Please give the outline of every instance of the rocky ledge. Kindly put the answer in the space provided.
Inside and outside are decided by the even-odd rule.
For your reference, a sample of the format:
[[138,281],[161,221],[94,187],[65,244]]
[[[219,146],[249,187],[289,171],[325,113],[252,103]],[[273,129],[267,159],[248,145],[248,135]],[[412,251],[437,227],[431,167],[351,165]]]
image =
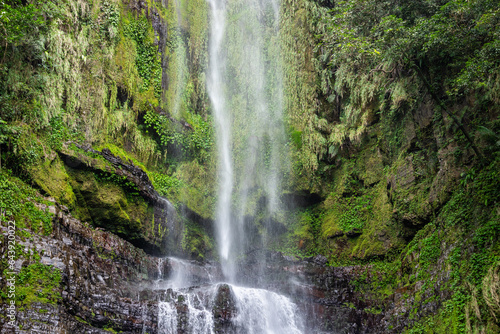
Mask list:
[[[159,315],[163,300],[174,301],[177,317],[178,333],[188,333],[188,306],[183,292],[157,288],[158,279],[174,275],[187,261],[164,260],[150,255],[119,237],[100,228],[94,229],[71,216],[66,207],[54,203],[51,205],[36,204],[39,209],[53,213],[53,232],[46,236],[33,234],[28,238],[17,237],[16,242],[24,254],[39,254],[38,260],[35,256],[19,257],[15,264],[16,273],[37,262],[60,272],[60,281],[55,289],[56,298],[51,302],[36,300],[18,307],[16,315],[18,329],[7,327],[5,318],[0,318],[2,325],[1,333],[107,333],[111,332],[159,334]],[[329,267],[325,258],[320,256],[299,260],[271,252],[254,252],[241,267],[240,277],[246,277],[239,284],[267,289],[290,297],[298,306],[311,333],[398,333],[407,325],[408,317],[396,316],[406,312],[402,306],[406,295],[411,296],[411,291],[398,290],[385,298],[364,293],[357,289],[357,284],[376,281],[379,273],[369,266]],[[229,284],[207,284],[220,281],[222,276],[215,264],[192,263],[187,273],[192,283],[185,291],[189,293],[195,290],[205,295],[211,289],[214,299],[210,310],[213,316],[215,331],[220,334],[236,332],[232,320],[239,313]],[[7,257],[7,249],[4,242],[0,251],[3,260]],[[7,234],[7,227],[2,225],[2,232]]]
[[[157,275],[157,267],[158,259],[148,255],[128,242],[111,233],[86,226],[66,212],[64,208],[55,204],[51,206],[40,205],[40,209],[49,210],[55,214],[53,221],[53,233],[48,236],[32,235],[30,240],[23,240],[17,236],[16,241],[25,254],[36,253],[41,255],[39,260],[41,264],[60,271],[61,279],[57,293],[59,297],[57,303],[44,303],[36,302],[18,307],[16,316],[18,329],[10,328],[4,322],[1,333],[108,333],[112,330],[127,333],[143,333],[143,329],[150,333],[156,333],[158,308],[156,301],[151,301],[141,298],[140,287],[149,284]],[[34,261],[20,258],[15,265],[15,271],[19,272]],[[3,243],[2,258],[6,257],[6,247]],[[2,226],[3,233],[7,228]]]

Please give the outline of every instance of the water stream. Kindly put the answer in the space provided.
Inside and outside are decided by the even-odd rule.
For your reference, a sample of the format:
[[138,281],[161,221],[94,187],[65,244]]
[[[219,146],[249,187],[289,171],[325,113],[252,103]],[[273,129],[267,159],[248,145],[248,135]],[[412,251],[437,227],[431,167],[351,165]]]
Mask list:
[[[269,232],[273,227],[273,222],[280,220],[281,206],[279,198],[286,160],[286,142],[282,110],[282,88],[279,47],[279,2],[275,0],[208,0],[210,7],[209,63],[207,86],[215,122],[219,165],[218,174],[219,186],[216,219],[216,236],[219,249],[220,269],[173,258],[159,260],[159,271],[155,289],[163,292],[159,306],[159,333],[208,333],[291,334],[304,332],[303,323],[296,305],[287,297],[262,288],[240,286],[244,279],[240,276],[239,260],[254,249],[265,249]],[[265,268],[264,258],[258,260],[257,268]],[[169,274],[163,271],[164,261],[168,261]]]
[[[206,267],[191,261],[187,261],[174,258],[165,258],[158,261],[160,277],[156,280],[154,289],[159,292],[160,301],[158,307],[158,333],[162,334],[179,333],[208,334],[218,333],[279,334],[298,334],[303,333],[303,325],[296,306],[289,298],[264,289],[244,287],[215,281],[214,279],[223,277],[216,267]],[[164,275],[162,268],[169,267],[170,273]]]
[[[211,27],[209,45],[209,71],[207,85],[216,126],[219,167],[219,186],[217,215],[216,219],[219,250],[222,267],[227,279],[231,282],[237,282],[237,260],[254,248],[265,248],[268,233],[273,227],[272,221],[280,220],[281,207],[279,197],[283,175],[288,164],[286,160],[287,153],[282,108],[282,87],[279,44],[279,3],[275,0],[209,0],[211,12]],[[259,229],[258,234],[251,229]],[[256,220],[258,214],[261,218]]]

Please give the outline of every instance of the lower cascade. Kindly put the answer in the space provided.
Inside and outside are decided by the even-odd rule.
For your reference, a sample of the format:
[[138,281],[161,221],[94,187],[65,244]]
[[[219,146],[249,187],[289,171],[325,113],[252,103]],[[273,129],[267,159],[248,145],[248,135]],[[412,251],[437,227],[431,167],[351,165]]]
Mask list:
[[[158,334],[181,333],[211,334],[216,333],[239,333],[298,334],[304,332],[303,322],[296,305],[287,297],[268,290],[250,287],[244,287],[216,281],[217,273],[215,267],[207,268],[191,262],[173,258],[159,259],[159,268],[167,260],[173,269],[164,280],[162,270],[159,269],[159,277],[155,284],[154,289],[158,294],[159,301],[158,308]],[[204,271],[206,275],[198,276]]]
[[[178,268],[163,285],[168,286],[160,310],[161,333],[174,333],[178,328],[190,333],[266,333],[287,334],[302,333],[302,321],[297,313],[298,308],[289,298],[261,288],[239,286],[234,284],[243,278],[238,276],[240,259],[258,244],[266,248],[266,236],[251,242],[257,233],[249,231],[245,216],[252,211],[251,198],[261,194],[266,203],[263,207],[266,228],[271,234],[273,229],[272,222],[279,216],[280,206],[277,194],[280,190],[281,176],[285,172],[280,166],[286,159],[286,154],[281,154],[285,139],[281,102],[282,98],[282,81],[278,64],[265,59],[280,59],[279,48],[273,50],[269,46],[277,41],[279,34],[279,1],[274,0],[264,1],[232,1],[208,0],[211,12],[209,47],[209,67],[207,87],[213,110],[217,140],[219,167],[219,191],[215,225],[222,276],[222,280],[215,280],[211,275],[205,285],[186,288],[186,282],[190,282],[190,274],[183,271],[190,268],[177,260]],[[261,270],[265,266],[262,258],[257,260]],[[264,275],[259,275],[258,280],[265,280]],[[239,78],[238,71],[244,74]],[[176,323],[171,317],[177,317]]]
[[297,307],[289,298],[267,290],[261,289],[230,286],[235,296],[237,312],[234,322],[239,330],[238,332],[253,333],[302,333],[301,319],[297,312]]

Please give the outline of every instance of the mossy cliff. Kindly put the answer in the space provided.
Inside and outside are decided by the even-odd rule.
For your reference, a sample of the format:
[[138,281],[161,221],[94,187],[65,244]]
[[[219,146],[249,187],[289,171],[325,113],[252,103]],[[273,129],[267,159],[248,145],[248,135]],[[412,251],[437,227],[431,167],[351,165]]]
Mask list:
[[[2,37],[8,47],[2,48],[3,58],[1,64],[2,89],[1,130],[2,167],[11,169],[13,173],[69,209],[79,219],[117,234],[139,246],[155,253],[173,252],[179,254],[186,252],[195,257],[202,257],[212,251],[211,228],[197,226],[198,222],[185,223],[183,218],[174,214],[168,215],[156,192],[167,196],[175,206],[186,204],[199,220],[213,218],[214,162],[212,156],[212,133],[205,95],[204,71],[206,67],[207,19],[207,4],[197,0],[166,4],[161,1],[55,1],[44,3],[14,3],[5,5],[6,14],[17,34]],[[188,243],[186,237],[202,230],[206,241],[196,247],[181,246]],[[121,173],[125,166],[145,174],[142,179]],[[153,197],[142,189],[147,183],[155,193]],[[121,164],[110,162],[105,157],[120,158]]]
[[498,81],[500,72],[496,49],[499,43],[498,8],[492,1],[420,1],[409,3],[393,1],[284,1],[282,22],[285,85],[294,170],[291,188],[300,189],[323,198],[318,204],[296,211],[298,219],[290,220],[288,234],[276,248],[297,256],[323,254],[332,266],[357,265],[363,274],[353,282],[353,289],[364,293],[365,305],[356,307],[381,314],[387,322],[383,332],[435,333],[498,332],[498,305],[491,294],[498,294],[498,281],[494,278],[499,267],[499,137]]
[[[245,213],[256,247],[262,245],[258,236],[270,233],[268,248],[302,259],[321,258],[327,273],[349,273],[341,277],[349,297],[334,302],[340,314],[372,314],[366,318],[378,320],[377,332],[410,333],[495,333],[499,331],[500,206],[500,133],[499,10],[496,1],[423,0],[410,2],[365,0],[341,1],[283,0],[281,6],[279,40],[266,41],[269,63],[280,67],[283,77],[283,103],[288,142],[279,153],[290,166],[284,166],[282,212],[268,222],[261,204],[266,200],[257,189],[252,190],[250,212]],[[217,200],[217,167],[212,118],[206,90],[206,77],[209,18],[206,0],[163,1],[159,0],[53,0],[49,1],[12,1],[1,4],[0,29],[0,196],[2,227],[11,218],[18,223],[17,237],[26,243],[53,235],[54,206],[91,226],[94,234],[113,233],[152,254],[175,254],[202,260],[216,258],[212,224]],[[56,267],[41,265],[43,254],[20,246],[15,253],[22,292],[18,305],[25,308],[38,302],[55,306],[63,298],[57,287],[63,277]],[[234,110],[246,110],[242,96],[233,96]],[[243,147],[251,135],[242,129],[236,146]],[[322,277],[314,284],[325,285],[329,278]],[[325,287],[326,295],[341,298]],[[242,7],[230,13],[237,19]],[[333,330],[326,320],[323,329]],[[238,64],[231,64],[237,76]],[[2,271],[8,266],[3,258]]]

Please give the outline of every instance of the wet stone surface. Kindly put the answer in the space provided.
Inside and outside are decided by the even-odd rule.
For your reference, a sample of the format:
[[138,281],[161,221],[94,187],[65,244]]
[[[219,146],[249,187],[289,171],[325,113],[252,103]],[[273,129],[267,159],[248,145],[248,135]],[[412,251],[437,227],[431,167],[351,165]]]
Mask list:
[[[41,263],[61,269],[60,300],[55,304],[43,304],[37,303],[17,312],[18,327],[16,331],[3,325],[0,333],[108,333],[112,331],[124,333],[169,333],[162,329],[158,325],[174,327],[176,333],[192,333],[194,329],[209,325],[215,332],[228,334],[242,332],[236,321],[240,311],[238,307],[232,286],[227,284],[216,284],[222,280],[222,274],[217,264],[174,259],[161,259],[148,255],[128,242],[111,233],[86,226],[56,205],[53,233],[49,236],[34,235],[32,240],[16,240],[27,251],[34,248],[41,254]],[[384,305],[383,311],[378,314],[368,313],[366,309],[375,305],[355,291],[352,282],[364,268],[356,267],[328,267],[325,258],[320,256],[301,260],[284,256],[279,253],[264,252],[252,255],[266,259],[264,264],[250,258],[240,266],[241,286],[264,288],[290,298],[297,306],[308,333],[385,333],[391,323],[389,319],[397,310],[394,305],[401,293],[393,298],[394,302]],[[169,303],[172,321],[166,324],[164,319],[160,319],[162,303]],[[27,264],[21,260],[14,265],[17,271]],[[172,288],[169,284],[179,285],[180,289]]]

